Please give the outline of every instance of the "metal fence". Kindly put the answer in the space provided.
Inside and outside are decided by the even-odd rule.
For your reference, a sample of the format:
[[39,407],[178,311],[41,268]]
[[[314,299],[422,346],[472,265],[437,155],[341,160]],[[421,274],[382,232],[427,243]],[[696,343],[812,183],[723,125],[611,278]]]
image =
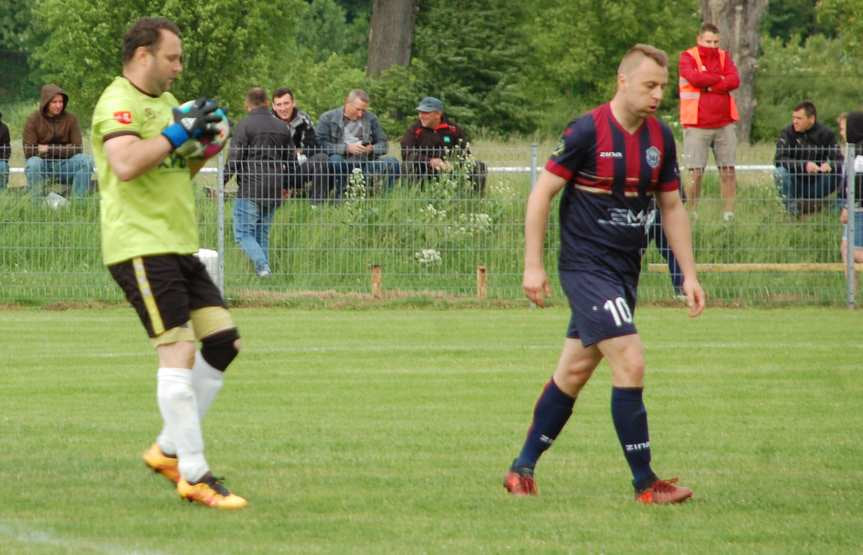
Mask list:
[[[389,298],[479,297],[490,299],[520,299],[525,199],[549,151],[534,145],[479,145],[474,145],[470,156],[448,157],[438,169],[435,152],[398,156],[386,161],[332,160],[314,153],[235,153],[232,164],[221,154],[195,178],[201,247],[219,252],[217,277],[228,299],[256,302],[284,302],[306,297],[368,295]],[[702,270],[700,277],[711,300],[729,304],[853,304],[855,273],[842,263],[840,207],[856,201],[845,196],[845,184],[854,178],[853,156],[840,157],[827,172],[793,164],[774,166],[772,151],[756,151],[738,166],[735,220],[724,221],[716,170],[708,168],[693,230],[695,254]],[[0,196],[0,303],[119,301],[122,296],[101,264],[98,197],[87,162],[50,163],[36,169],[14,149],[8,185]],[[672,301],[674,294],[663,257],[653,244],[647,246],[639,296],[643,301]],[[554,209],[547,244],[546,261],[550,276],[556,276],[557,216]],[[847,224],[860,239],[863,223],[859,211]]]

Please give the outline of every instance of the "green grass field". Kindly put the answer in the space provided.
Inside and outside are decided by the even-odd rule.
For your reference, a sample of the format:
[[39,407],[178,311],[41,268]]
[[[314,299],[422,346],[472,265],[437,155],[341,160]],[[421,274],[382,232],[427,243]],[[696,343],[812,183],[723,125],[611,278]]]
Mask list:
[[93,311],[4,310],[0,315],[4,362],[0,380],[2,450],[0,454],[0,553],[393,553],[444,552],[859,553],[863,544],[860,450],[861,402],[859,314],[841,309],[709,310],[699,320],[688,320],[681,309],[643,308],[637,317],[648,351],[648,406],[656,471],[666,477],[677,475],[696,492],[694,501],[677,507],[642,507],[632,502],[628,474],[609,416],[609,373],[604,364],[580,397],[573,420],[538,466],[539,498],[508,498],[501,486],[502,475],[521,444],[536,397],[555,364],[569,312],[562,310],[328,310],[238,309],[233,312],[244,336],[245,351],[229,371],[229,382],[205,423],[209,462],[235,491],[250,498],[250,509],[226,514],[181,502],[163,479],[147,472],[138,458],[160,427],[155,401],[155,359],[130,308]]

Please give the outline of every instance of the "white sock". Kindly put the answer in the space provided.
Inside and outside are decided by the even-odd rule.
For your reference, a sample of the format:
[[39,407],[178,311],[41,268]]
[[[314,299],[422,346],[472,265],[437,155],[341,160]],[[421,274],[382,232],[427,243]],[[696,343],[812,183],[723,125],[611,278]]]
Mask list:
[[176,448],[181,477],[189,482],[197,482],[209,469],[203,454],[204,447],[195,394],[192,385],[192,371],[184,368],[159,368],[158,375],[157,400],[164,422],[164,428],[160,437],[165,436]]
[[199,418],[202,422],[208,411],[210,406],[218,394],[222,387],[224,382],[224,373],[213,367],[203,358],[200,351],[196,351],[194,365],[192,371],[192,386],[194,390],[197,402]]
[[[223,386],[224,380],[224,373],[208,364],[203,358],[200,351],[196,351],[194,365],[191,372],[192,380],[191,384],[194,391],[197,404],[199,419],[202,423],[212,403]],[[162,452],[167,455],[176,455],[176,447],[164,428],[156,440]]]

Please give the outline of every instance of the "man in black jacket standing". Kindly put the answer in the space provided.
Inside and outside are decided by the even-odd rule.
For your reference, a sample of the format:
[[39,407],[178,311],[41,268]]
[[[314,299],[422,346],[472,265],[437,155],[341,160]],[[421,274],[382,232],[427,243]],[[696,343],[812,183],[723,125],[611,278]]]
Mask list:
[[792,123],[782,131],[776,145],[775,160],[775,182],[786,209],[790,214],[800,215],[816,211],[822,207],[824,198],[836,190],[841,179],[841,154],[833,131],[816,121],[816,106],[810,101],[803,101],[795,107],[792,116]]
[[247,92],[245,102],[248,116],[236,126],[231,143],[230,151],[224,174],[225,182],[236,173],[238,189],[233,211],[234,238],[253,264],[256,275],[262,278],[271,276],[268,250],[269,230],[276,210],[282,202],[282,193],[287,161],[294,151],[292,137],[287,127],[270,112],[266,90],[257,86]]

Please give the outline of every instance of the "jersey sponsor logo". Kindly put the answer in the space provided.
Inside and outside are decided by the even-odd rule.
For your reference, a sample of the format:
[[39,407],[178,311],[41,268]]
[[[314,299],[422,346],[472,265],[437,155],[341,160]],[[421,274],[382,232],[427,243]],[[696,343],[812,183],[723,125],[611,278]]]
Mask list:
[[608,212],[609,219],[598,219],[599,224],[620,227],[642,227],[646,225],[649,217],[649,213],[642,210],[637,213],[633,213],[629,208],[610,208]]
[[117,111],[113,113],[114,120],[121,124],[127,125],[132,123],[132,113],[129,111]]
[[659,149],[655,146],[650,146],[645,152],[647,164],[654,169],[658,167],[660,162],[660,153]]
[[614,151],[603,151],[599,153],[600,158],[608,158],[621,159],[623,158],[623,154],[622,152]]

